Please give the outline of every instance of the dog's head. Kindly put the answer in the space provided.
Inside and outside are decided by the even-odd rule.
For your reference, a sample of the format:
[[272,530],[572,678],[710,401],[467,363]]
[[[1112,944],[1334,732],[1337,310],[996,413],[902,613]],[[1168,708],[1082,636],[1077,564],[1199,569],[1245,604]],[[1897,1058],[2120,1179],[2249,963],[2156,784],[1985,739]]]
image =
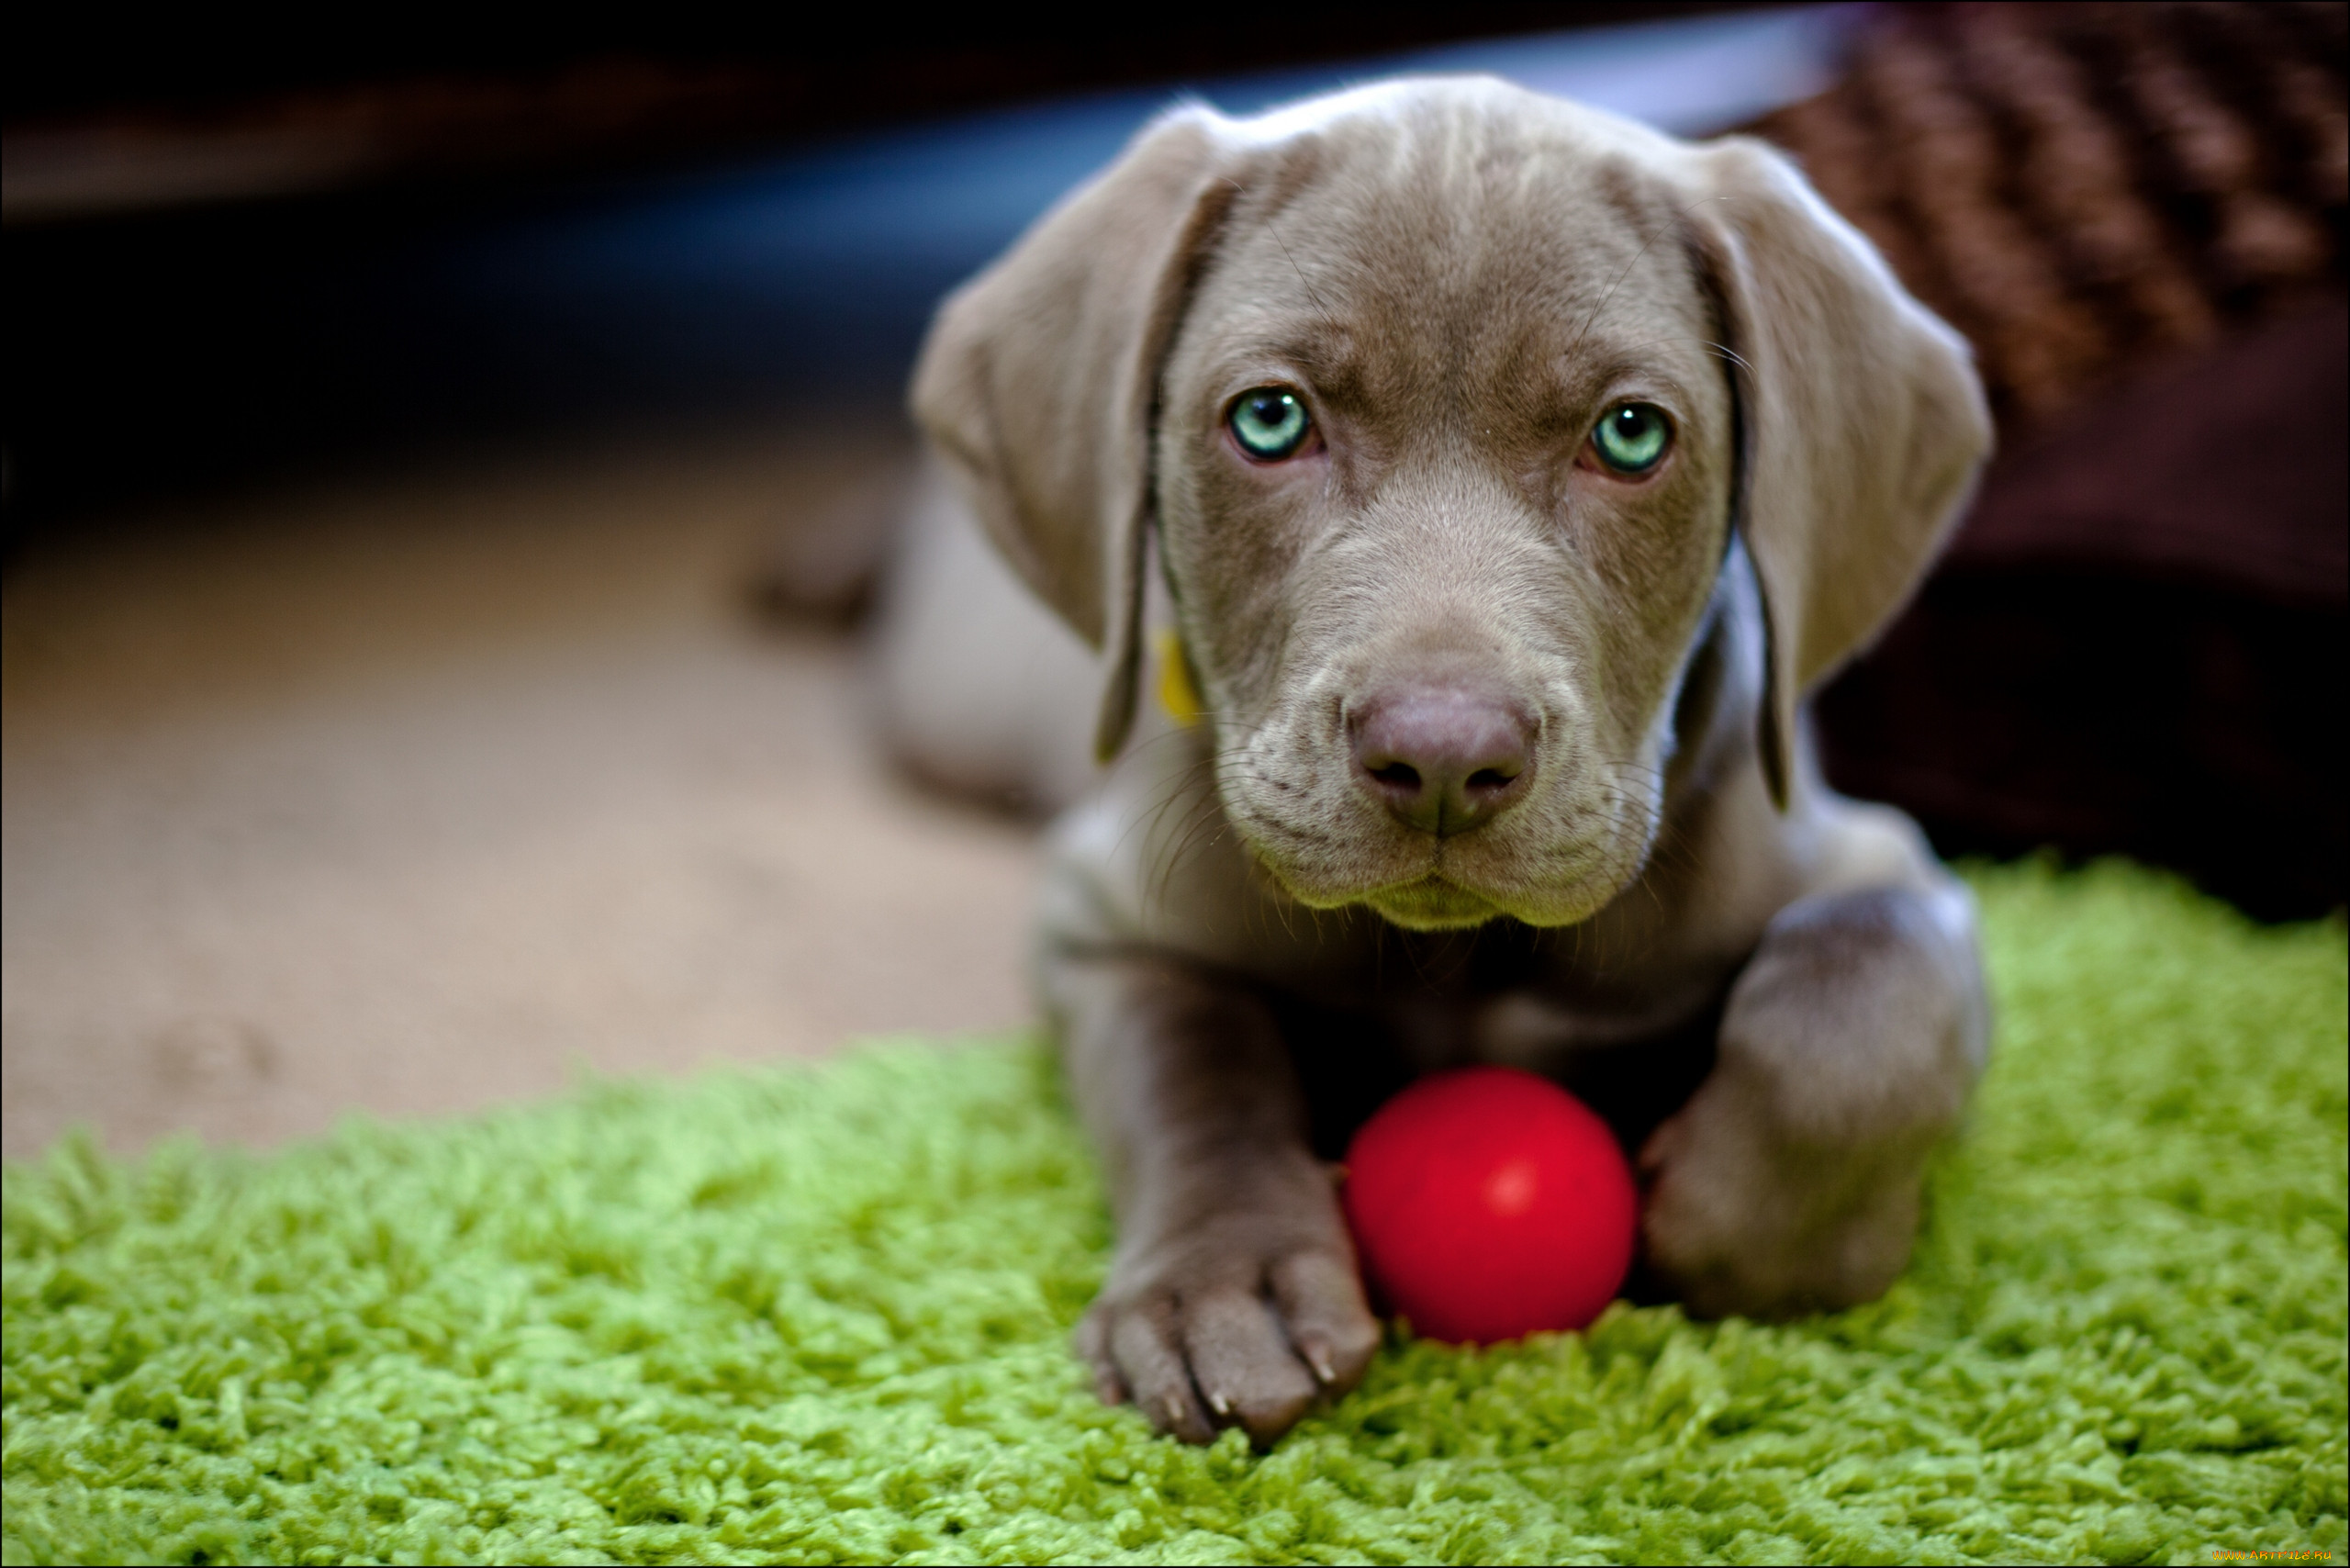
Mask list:
[[1246,121],[1192,107],[1166,116],[942,308],[915,377],[914,408],[997,542],[1039,594],[1109,656],[1101,749],[1115,752],[1134,714],[1146,564],[1155,532],[1213,731],[1222,803],[1260,859],[1304,902],[1369,905],[1407,927],[1466,926],[1505,913],[1541,925],[1585,918],[1638,876],[1660,829],[1675,694],[1736,530],[1754,565],[1769,622],[1760,765],[1783,797],[1798,695],[1880,629],[1915,582],[1960,505],[1988,442],[1988,423],[1966,351],[1774,152],[1747,140],[1693,145],[1491,80],[1425,80],[1365,89]]

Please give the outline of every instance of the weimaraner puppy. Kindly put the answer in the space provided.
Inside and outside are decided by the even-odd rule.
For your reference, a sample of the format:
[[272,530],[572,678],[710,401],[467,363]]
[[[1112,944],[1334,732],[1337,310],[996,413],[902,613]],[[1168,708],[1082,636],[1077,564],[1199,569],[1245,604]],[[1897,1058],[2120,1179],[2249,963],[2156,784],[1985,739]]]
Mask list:
[[[915,374],[912,406],[959,498],[1032,592],[1087,644],[1099,756],[1117,764],[1056,826],[1037,942],[1040,990],[1110,1182],[1121,1235],[1113,1273],[1077,1336],[1103,1392],[1192,1442],[1236,1423],[1261,1445],[1359,1380],[1378,1340],[1327,1164],[1352,1124],[1410,1074],[1477,1061],[1550,1073],[1595,1103],[1635,1155],[1644,1193],[1639,1287],[1707,1315],[1796,1313],[1874,1298],[1911,1250],[1924,1161],[1956,1121],[1985,1061],[1987,1024],[1972,904],[1905,816],[1826,790],[1806,729],[1805,693],[1886,623],[1966,500],[1990,432],[1969,353],[1774,151],[1745,139],[1693,144],[1489,79],[1422,79],[1371,86],[1247,120],[1190,106],[1167,114],[940,309]],[[930,760],[951,776],[957,742],[1046,746],[1079,697],[1026,658],[1001,605],[925,625],[891,681],[957,693]],[[1137,695],[1163,685],[1197,693],[1189,728]]]

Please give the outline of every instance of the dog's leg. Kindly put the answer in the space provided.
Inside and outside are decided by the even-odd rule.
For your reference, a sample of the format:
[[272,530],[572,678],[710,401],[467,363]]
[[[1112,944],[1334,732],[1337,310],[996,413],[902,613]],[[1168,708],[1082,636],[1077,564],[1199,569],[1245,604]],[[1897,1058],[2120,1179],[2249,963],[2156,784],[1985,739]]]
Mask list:
[[1121,1239],[1112,1275],[1075,1337],[1106,1401],[1131,1398],[1157,1426],[1191,1442],[1209,1442],[1220,1426],[1240,1425],[1260,1447],[1279,1438],[1321,1396],[1344,1393],[1359,1380],[1378,1340],[1328,1171],[1310,1151],[1304,1096],[1270,1008],[1254,995],[1168,960],[1138,958],[1065,958],[1047,963],[1046,988],[1060,1016],[1075,1094],[1109,1169]]
[[1716,1068],[1686,1105],[1647,1140],[1640,1163],[1651,1184],[1642,1224],[1648,1259],[1695,1315],[1770,1315],[1839,1307],[1879,1296],[1907,1262],[1915,1236],[1924,1161],[1956,1122],[1985,1058],[1987,1022],[1969,894],[1939,869],[1917,885],[1820,894],[1793,902],[1775,916],[1728,998]]

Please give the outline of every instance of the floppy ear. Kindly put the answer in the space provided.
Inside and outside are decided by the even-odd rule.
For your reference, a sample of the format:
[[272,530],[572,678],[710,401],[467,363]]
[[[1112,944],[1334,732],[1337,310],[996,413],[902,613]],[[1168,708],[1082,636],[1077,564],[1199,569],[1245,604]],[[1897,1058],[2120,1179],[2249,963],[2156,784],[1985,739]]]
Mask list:
[[1693,209],[1742,366],[1734,368],[1741,430],[1740,521],[1766,603],[1768,680],[1761,734],[1764,770],[1775,801],[1785,805],[1800,696],[1879,633],[1908,598],[1964,506],[1992,439],[1989,416],[1966,342],[1906,292],[1867,241],[1823,203],[1785,159],[1760,142],[1730,138],[1701,151],[1710,198]]
[[1136,705],[1149,486],[1150,429],[1159,366],[1170,344],[1194,270],[1237,187],[1215,175],[1221,146],[1214,112],[1192,106],[1169,112],[1139,133],[1116,163],[1040,218],[1008,253],[944,302],[932,326],[913,375],[912,413],[944,455],[990,537],[1029,586],[1076,631],[1110,658],[1095,745],[1105,762],[1123,744]]

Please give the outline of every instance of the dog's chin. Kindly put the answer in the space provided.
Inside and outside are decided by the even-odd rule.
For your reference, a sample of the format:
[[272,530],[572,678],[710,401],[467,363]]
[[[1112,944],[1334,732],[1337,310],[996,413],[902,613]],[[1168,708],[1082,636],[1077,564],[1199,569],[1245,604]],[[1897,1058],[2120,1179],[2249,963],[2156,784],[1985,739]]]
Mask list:
[[1415,931],[1437,931],[1472,928],[1500,917],[1506,913],[1487,900],[1432,874],[1418,880],[1378,890],[1362,901],[1391,924]]
[[1526,876],[1521,857],[1503,843],[1464,839],[1422,847],[1371,845],[1360,857],[1288,856],[1245,829],[1240,837],[1260,872],[1289,899],[1317,911],[1366,907],[1396,927],[1428,932],[1469,929],[1505,918],[1542,929],[1575,924],[1596,914],[1638,879],[1653,839],[1617,835],[1569,856],[1549,856],[1548,875]]
[[1511,913],[1490,901],[1433,873],[1367,890],[1315,887],[1284,872],[1286,868],[1260,851],[1256,857],[1259,868],[1289,897],[1308,908],[1332,911],[1366,906],[1393,924],[1415,931],[1438,931],[1474,928]]
[[1519,901],[1481,894],[1433,874],[1416,880],[1390,885],[1354,898],[1334,901],[1311,901],[1328,908],[1360,903],[1392,924],[1408,930],[1428,932],[1470,929],[1504,917],[1539,927],[1571,925],[1587,918],[1608,901],[1606,896]]
[[1473,887],[1433,870],[1368,887],[1304,876],[1252,844],[1257,866],[1286,896],[1309,908],[1334,911],[1351,907],[1368,908],[1391,924],[1408,930],[1428,932],[1470,929],[1506,917],[1538,928],[1575,924],[1599,912],[1637,876],[1641,857],[1631,857],[1628,865],[1596,868],[1566,882],[1536,888]]

